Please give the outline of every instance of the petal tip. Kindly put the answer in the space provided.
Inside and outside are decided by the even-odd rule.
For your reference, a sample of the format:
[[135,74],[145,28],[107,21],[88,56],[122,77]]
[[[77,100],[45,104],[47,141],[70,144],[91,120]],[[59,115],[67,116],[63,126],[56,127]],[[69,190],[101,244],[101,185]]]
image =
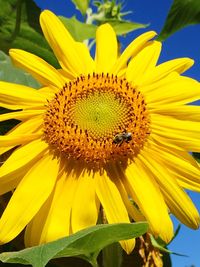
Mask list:
[[128,255],[131,254],[131,253],[133,250],[135,246],[135,239],[132,239],[128,240],[120,241],[120,244],[121,246]]

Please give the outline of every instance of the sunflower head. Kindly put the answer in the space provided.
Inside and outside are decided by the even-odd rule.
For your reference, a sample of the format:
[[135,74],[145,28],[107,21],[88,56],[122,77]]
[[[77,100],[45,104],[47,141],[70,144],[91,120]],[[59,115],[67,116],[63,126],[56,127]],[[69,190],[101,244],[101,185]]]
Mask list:
[[[84,162],[88,167],[93,168],[103,167],[111,162],[122,161],[126,161],[135,157],[143,146],[150,131],[149,122],[149,116],[144,98],[140,91],[139,91],[124,78],[119,78],[108,73],[94,73],[86,76],[82,75],[70,82],[65,84],[63,88],[56,93],[54,98],[48,104],[44,120],[44,127],[45,139],[54,149],[63,154],[66,158]],[[126,138],[127,134],[131,135],[131,138]]]
[[[74,40],[58,18],[51,11],[42,11],[40,20],[43,32],[60,64],[61,69],[56,69],[40,58],[30,53],[16,49],[9,50],[15,64],[27,70],[43,85],[39,90],[24,86],[5,82],[0,82],[0,105],[14,111],[10,113],[0,115],[0,120],[17,119],[21,121],[18,125],[4,136],[0,137],[0,153],[3,154],[13,148],[14,151],[0,168],[0,193],[14,192],[0,220],[0,243],[6,243],[13,239],[26,227],[25,242],[28,247],[57,239],[93,225],[97,223],[100,207],[103,208],[108,223],[139,221],[148,221],[150,232],[169,243],[173,235],[173,226],[169,215],[169,211],[190,228],[199,228],[199,214],[184,189],[200,191],[200,165],[190,156],[189,151],[200,152],[199,138],[200,134],[199,117],[200,111],[199,107],[190,105],[192,101],[199,99],[200,87],[198,81],[180,75],[193,64],[193,60],[186,58],[176,59],[157,65],[162,43],[150,40],[156,35],[151,31],[143,34],[130,43],[128,47],[119,55],[116,35],[112,27],[108,24],[101,25],[96,31],[96,50],[94,60],[85,45]],[[134,247],[135,240],[120,241],[122,246],[129,254]]]

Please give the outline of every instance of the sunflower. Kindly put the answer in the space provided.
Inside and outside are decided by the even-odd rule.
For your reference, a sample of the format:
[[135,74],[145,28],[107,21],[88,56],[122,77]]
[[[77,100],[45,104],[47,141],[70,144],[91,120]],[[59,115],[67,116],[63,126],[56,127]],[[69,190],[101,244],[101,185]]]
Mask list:
[[[0,193],[4,194],[9,191],[14,191],[0,220],[0,240],[2,244],[11,241],[25,228],[25,246],[32,246],[51,241],[71,234],[97,223],[99,212],[102,207],[108,223],[113,223],[148,220],[150,232],[169,243],[173,235],[173,226],[169,213],[174,214],[180,221],[189,227],[196,229],[199,224],[199,214],[184,189],[200,191],[200,167],[188,152],[193,151],[200,152],[200,126],[199,121],[200,107],[187,104],[199,99],[200,87],[198,81],[179,75],[193,65],[193,60],[186,58],[176,59],[157,65],[162,43],[151,39],[157,34],[152,31],[140,35],[119,55],[116,35],[112,27],[107,23],[97,28],[95,60],[91,57],[87,47],[83,44],[74,40],[58,18],[48,10],[42,12],[40,20],[44,35],[55,54],[61,67],[57,70],[42,59],[30,53],[17,49],[11,49],[10,54],[15,64],[31,73],[44,86],[38,90],[18,84],[0,82],[0,106],[14,111],[0,116],[0,120],[17,119],[21,122],[5,135],[0,137],[0,154],[15,149],[0,169]],[[126,252],[130,253],[134,247],[134,240],[120,242]]]

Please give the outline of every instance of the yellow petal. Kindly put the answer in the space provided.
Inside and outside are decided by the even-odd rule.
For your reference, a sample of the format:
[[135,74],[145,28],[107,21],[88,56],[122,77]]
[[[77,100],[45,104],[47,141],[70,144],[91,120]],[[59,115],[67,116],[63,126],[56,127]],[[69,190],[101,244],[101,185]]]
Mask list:
[[27,105],[30,103],[44,103],[46,100],[46,98],[35,89],[23,85],[6,82],[2,82],[1,80],[0,85],[0,87],[1,101],[12,102],[14,105],[16,101],[24,103],[24,102],[28,102]]
[[188,58],[177,58],[179,59],[174,59],[163,63],[159,65],[151,71],[147,72],[143,77],[141,80],[140,86],[143,86],[147,84],[150,84],[157,81],[162,79],[164,77],[173,72],[176,72],[180,74],[184,72],[191,67],[194,63],[194,62],[192,59]]
[[40,115],[44,113],[44,110],[23,110],[21,111],[11,112],[3,114],[0,115],[0,121],[3,121],[12,119],[16,119],[21,120],[21,121],[26,120],[33,117],[33,116]]
[[8,135],[12,136],[30,133],[35,133],[42,128],[43,124],[43,116],[36,116],[38,117],[34,117],[24,122],[21,122],[14,127],[7,133],[6,132],[6,136]]
[[33,108],[36,109],[40,110],[44,110],[45,106],[44,107],[45,102],[38,104],[40,103],[35,104],[26,102],[27,103],[23,102],[25,103],[20,102],[19,104],[12,104],[15,102],[9,103],[5,101],[2,101],[2,103],[0,99],[0,107],[1,107],[12,110],[21,110],[19,109],[28,110],[30,109],[31,111]]
[[46,98],[36,90],[32,88],[22,85],[5,82],[0,82],[0,93],[1,97],[0,102],[0,106],[7,108],[14,109],[23,109],[24,107],[33,106],[40,104],[40,105],[44,105],[46,101]]
[[153,144],[152,149],[152,154],[155,154],[159,155],[160,160],[162,160],[163,164],[176,179],[181,186],[188,189],[200,192],[200,168],[196,161],[188,152],[172,149],[162,146],[162,149],[160,149],[159,145]]
[[143,215],[134,205],[135,204],[131,204],[129,197],[129,196],[126,191],[122,182],[120,179],[117,179],[115,183],[120,193],[125,205],[129,215],[130,215],[135,222],[142,221],[146,221],[145,217]]
[[48,198],[36,214],[33,218],[28,224],[25,230],[24,238],[25,246],[26,247],[39,246],[37,245],[41,244],[41,234],[43,230],[45,222],[49,212],[51,206],[53,194],[53,191]]
[[118,73],[127,63],[130,58],[135,56],[141,50],[146,46],[148,41],[153,38],[156,34],[154,31],[150,31],[148,32],[143,34],[138,37],[133,41],[129,44],[129,45],[123,52],[119,58],[116,62],[111,71],[112,73],[117,75]]
[[[43,119],[37,116],[33,118],[28,120],[29,121],[22,122],[17,125],[10,130],[5,136],[10,136],[10,138],[14,137],[15,135],[17,136],[29,133],[31,134],[36,132],[41,126],[43,122]],[[16,145],[12,145],[10,146],[4,147],[0,147],[0,155],[6,152],[14,147]],[[19,141],[22,142],[22,140]]]
[[130,194],[129,190],[125,189],[125,187],[123,183],[124,181],[123,176],[124,178],[124,171],[121,167],[120,169],[120,165],[113,164],[109,164],[110,167],[107,167],[107,173],[111,180],[115,181],[115,185],[116,185],[119,191],[125,206],[127,210],[129,215],[131,216],[134,221],[146,221],[146,220],[142,213],[131,203],[130,198]]
[[74,40],[73,39],[70,34],[56,15],[54,15],[51,11],[47,10],[46,10],[41,13],[40,19],[40,23],[45,37],[48,42],[53,50],[62,68],[68,72],[69,71],[75,76],[85,73],[85,67],[81,59],[80,53],[77,52],[77,47]]
[[200,221],[199,213],[188,196],[180,187],[176,181],[170,174],[155,155],[156,161],[151,157],[150,158],[148,153],[148,159],[144,160],[145,165],[150,169],[160,186],[160,188],[167,204],[171,212],[183,223],[189,227],[196,229],[198,228]]
[[133,199],[137,204],[139,208],[146,218],[150,225],[150,227],[154,234],[159,236],[168,243],[173,236],[173,227],[172,223],[168,214],[168,210],[158,186],[154,179],[146,167],[142,160],[136,160],[136,162],[129,165],[126,169],[126,175],[128,184],[127,185],[130,189],[131,194]]
[[167,105],[160,105],[158,108],[153,110],[153,112],[158,114],[163,115],[171,116],[177,119],[183,120],[194,121],[200,121],[200,106],[182,105],[171,105],[170,103]]
[[[98,219],[99,203],[98,199],[96,197],[94,182],[93,174],[86,171],[80,175],[77,179],[78,179],[78,184],[74,197],[72,208],[71,220],[72,226],[72,231],[75,232],[91,226],[96,225],[97,219]],[[83,209],[85,208],[80,208],[80,206],[85,207],[87,208]]]
[[7,177],[12,179],[5,180],[0,182],[1,186],[0,191],[0,195],[2,195],[10,191],[13,191],[18,185],[23,178],[25,174],[25,171],[24,170],[20,170],[17,175],[18,176]]
[[32,246],[52,241],[68,235],[71,233],[71,213],[72,205],[74,197],[78,183],[78,179],[73,175],[69,173],[64,172],[58,180],[55,186],[55,188],[51,195],[43,206],[26,228],[25,237],[25,242],[26,246]]
[[96,67],[96,72],[100,72],[109,73],[111,69],[116,62],[118,53],[118,45],[116,35],[112,27],[107,23],[106,23],[97,28],[96,35],[96,51],[95,55]]
[[39,138],[43,135],[43,134],[42,130],[41,132],[31,134],[27,134],[11,136],[10,135],[0,136],[0,146],[4,147],[11,146],[15,146],[26,143]]
[[128,65],[126,75],[126,77],[128,81],[132,81],[134,84],[138,84],[138,81],[142,78],[145,73],[153,69],[157,63],[157,61],[159,57],[161,49],[161,43],[156,41],[152,41],[132,59]]
[[153,133],[159,136],[163,137],[168,140],[169,143],[174,143],[182,148],[186,149],[188,151],[192,151],[196,152],[200,151],[200,144],[199,140],[200,132],[200,126],[199,122],[193,121],[179,120],[171,117],[159,115],[157,114],[151,114],[151,122]]
[[149,109],[158,109],[162,106],[167,105],[180,105],[192,102],[199,99],[200,91],[200,85],[196,80],[186,77],[181,76],[173,73],[173,74],[167,77],[161,81],[145,87],[140,87],[141,91],[146,92],[145,95],[146,100],[148,104]]
[[[96,192],[99,199],[104,209],[106,216],[107,219],[109,223],[113,223],[130,222],[128,214],[118,189],[113,181],[104,173],[104,175],[95,175]],[[132,239],[131,240],[121,241],[120,243],[125,251],[129,254],[133,249],[135,245],[135,241],[136,240]]]
[[39,82],[45,86],[51,86],[59,88],[62,88],[67,80],[63,78],[61,74],[52,66],[48,63],[39,57],[31,53],[18,49],[10,49],[9,54],[12,58],[16,66],[17,66],[26,70],[34,76]]
[[37,162],[30,170],[23,179],[18,186],[10,200],[0,220],[0,241],[2,244],[8,242],[17,236],[24,228],[38,211],[48,197],[52,191],[56,180],[59,168],[59,164],[57,159],[53,156],[48,154]]
[[79,53],[81,60],[83,63],[85,67],[84,73],[93,73],[95,70],[95,64],[93,59],[90,55],[90,53],[87,47],[84,43],[78,42],[76,42],[75,45],[77,48],[77,53]]
[[[76,178],[76,177],[70,174],[68,176],[65,171],[56,184],[55,191],[52,200],[48,215],[45,221],[44,226],[40,240],[40,243],[44,243],[52,241],[62,237],[68,236],[71,232],[72,225],[71,224],[72,208],[73,203],[79,181]],[[79,211],[81,212],[82,210],[86,211],[88,209],[82,209],[82,204],[79,203]],[[89,206],[84,206],[87,207]]]
[[16,178],[22,174],[20,173],[24,173],[28,171],[33,163],[34,162],[39,158],[41,157],[41,156],[48,147],[48,144],[43,141],[39,140],[36,140],[16,149],[4,163],[0,168],[0,194],[1,194],[5,193],[8,188],[7,184],[11,182]]

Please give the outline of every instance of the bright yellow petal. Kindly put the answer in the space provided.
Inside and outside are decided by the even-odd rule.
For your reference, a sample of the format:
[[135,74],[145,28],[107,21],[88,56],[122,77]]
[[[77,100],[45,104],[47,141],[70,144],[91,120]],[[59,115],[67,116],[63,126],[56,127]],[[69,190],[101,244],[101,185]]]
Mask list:
[[[96,191],[98,197],[104,209],[106,216],[107,219],[109,223],[116,223],[125,222],[129,223],[130,222],[128,214],[118,189],[113,181],[104,173],[104,175],[95,175],[95,179]],[[135,245],[135,239],[130,239],[132,240],[122,241],[120,243],[125,251],[129,254],[133,249]]]
[[160,109],[162,106],[167,105],[180,105],[192,102],[199,99],[200,91],[200,85],[196,80],[186,77],[181,76],[175,73],[173,73],[164,79],[153,84],[145,87],[140,88],[143,93],[144,91],[146,101],[148,104],[148,108],[153,110],[154,109]]
[[26,120],[35,116],[40,115],[44,113],[44,110],[23,110],[21,111],[11,112],[3,114],[0,115],[0,121],[3,121],[12,119],[16,119],[21,120],[21,121]]
[[194,63],[194,62],[192,59],[188,58],[177,58],[179,59],[174,59],[163,63],[159,65],[151,71],[147,72],[143,77],[141,80],[140,86],[144,86],[145,85],[150,84],[157,81],[162,79],[169,74],[173,72],[182,73],[184,72],[191,67]]
[[54,15],[51,11],[47,10],[46,10],[41,13],[40,19],[40,23],[45,37],[48,42],[52,48],[61,66],[64,70],[69,71],[75,76],[85,73],[85,67],[83,61],[82,63],[80,52],[77,52],[77,48],[76,43],[73,39],[70,34],[56,15]]
[[34,117],[24,122],[21,122],[14,127],[7,133],[6,132],[6,136],[9,135],[9,136],[13,135],[12,136],[30,133],[35,133],[43,127],[43,116],[36,116],[38,117]]
[[128,65],[126,75],[127,80],[132,82],[137,85],[142,78],[145,73],[152,70],[155,66],[159,57],[161,49],[161,43],[156,41],[152,41],[132,59]]
[[130,193],[125,187],[123,183],[124,179],[124,170],[120,168],[120,165],[114,164],[109,164],[110,167],[107,167],[107,173],[110,178],[114,181],[115,181],[115,185],[116,185],[119,191],[123,201],[129,214],[134,221],[146,221],[146,220],[142,213],[131,203],[130,198]]
[[86,43],[76,42],[75,45],[77,48],[77,53],[79,53],[79,55],[85,67],[84,73],[93,73],[95,70],[95,64],[93,59],[90,55],[90,53],[87,46],[84,44]]
[[31,134],[27,134],[11,136],[10,135],[0,136],[0,146],[2,147],[15,146],[29,142],[33,140],[40,138],[43,134],[42,130],[41,132]]
[[171,73],[165,77],[164,77],[160,80],[156,81],[153,83],[145,85],[140,85],[139,88],[143,93],[144,95],[145,93],[147,97],[149,93],[154,92],[154,90],[160,90],[157,92],[163,92],[162,87],[167,87],[177,82],[177,78],[179,82],[180,81],[179,77],[181,76],[175,72]]
[[0,83],[0,87],[1,101],[6,100],[4,101],[11,102],[13,99],[13,104],[15,104],[14,100],[15,101],[22,102],[22,103],[26,102],[31,103],[44,103],[46,100],[46,98],[41,94],[37,90],[27,86],[6,82],[1,81]]
[[160,107],[158,108],[153,110],[153,112],[162,115],[171,116],[177,119],[183,120],[194,121],[200,121],[200,106],[182,105],[175,106],[169,104],[167,105],[160,105]]
[[[40,241],[40,243],[44,243],[52,241],[62,237],[68,236],[71,232],[72,224],[71,226],[72,207],[77,188],[79,182],[76,177],[70,174],[68,175],[64,172],[62,176],[59,180],[56,185],[54,194],[48,215],[46,219]],[[82,204],[79,203],[79,211],[83,210],[85,211],[88,209],[82,209]],[[87,207],[89,206],[84,206]]]
[[153,38],[156,34],[154,31],[150,31],[148,32],[143,34],[138,37],[132,42],[129,45],[123,52],[119,58],[116,62],[111,71],[113,74],[117,75],[120,70],[125,66],[130,58],[135,56],[141,50],[146,46],[148,41]]
[[171,117],[159,115],[157,114],[151,114],[151,121],[152,129],[153,133],[159,136],[163,137],[168,140],[169,143],[174,143],[182,148],[186,149],[188,151],[192,151],[196,152],[200,151],[200,144],[199,140],[200,132],[200,123],[195,121],[189,121],[179,120]]
[[160,186],[160,188],[167,204],[170,210],[181,222],[190,227],[196,229],[198,228],[200,221],[199,213],[188,196],[180,187],[176,181],[176,179],[174,179],[163,165],[158,159],[154,153],[155,160],[151,157],[149,157],[149,152],[146,156],[148,157],[144,162],[146,166],[150,169]]
[[96,72],[100,72],[109,73],[111,69],[116,62],[118,54],[118,45],[116,35],[112,27],[107,23],[106,23],[97,28],[96,35],[96,51],[95,55],[96,67]]
[[[71,220],[72,226],[72,231],[75,232],[91,226],[96,225],[96,224],[98,217],[99,206],[99,202],[96,196],[95,190],[94,179],[92,173],[89,173],[86,171],[80,175],[77,179],[78,179],[78,184],[74,198],[72,208]],[[85,208],[80,208],[82,207],[87,207]]]
[[[31,134],[34,133],[41,128],[43,121],[43,119],[42,118],[38,116],[28,120],[29,121],[22,122],[17,125],[10,130],[5,136],[10,136],[10,138],[21,135],[29,133]],[[6,152],[14,147],[16,145],[12,145],[10,146],[4,147],[0,147],[0,155]],[[22,142],[22,140],[19,141]]]
[[142,160],[136,160],[135,163],[130,164],[126,169],[126,175],[128,184],[127,185],[130,189],[131,194],[133,199],[137,204],[141,211],[143,213],[150,225],[151,230],[153,231],[155,235],[158,235],[164,240],[168,243],[173,236],[173,227],[172,223],[168,214],[168,210],[158,186],[154,179],[146,167]]
[[53,193],[53,191],[48,198],[36,214],[33,218],[28,224],[25,230],[24,238],[25,246],[25,247],[29,247],[36,246],[40,244],[41,244],[41,234],[43,230],[51,205],[52,201]]
[[143,215],[131,202],[123,184],[121,180],[119,179],[117,179],[115,183],[120,193],[125,205],[129,215],[130,215],[133,220],[137,222],[140,221],[146,221],[145,217]]
[[10,190],[9,187],[10,185],[12,190],[12,181],[13,181],[24,173],[28,171],[36,160],[38,160],[47,148],[48,144],[43,141],[39,140],[36,140],[16,149],[4,163],[0,168],[0,194],[3,194]]
[[159,155],[159,158],[162,162],[163,166],[165,166],[182,187],[192,190],[200,192],[200,168],[195,159],[187,152],[168,148],[163,146],[160,149],[159,145],[153,144],[152,146],[152,150],[151,154],[155,154]]
[[54,191],[49,198],[26,228],[25,238],[25,242],[26,246],[32,246],[52,241],[68,235],[71,233],[71,212],[74,195],[78,184],[78,179],[70,173],[67,175],[65,171],[58,180],[55,186]]
[[8,204],[0,220],[0,243],[7,243],[18,235],[30,221],[33,217],[38,211],[50,194],[53,189],[57,176],[59,168],[59,164],[57,159],[53,156],[48,154],[41,159],[33,166],[20,183],[15,191]]
[[50,86],[56,87],[61,89],[67,81],[67,79],[63,77],[62,76],[55,68],[45,61],[39,57],[31,53],[18,49],[10,49],[9,53],[13,60],[16,66],[17,66],[26,70],[34,76],[39,82],[45,86]]
[[[22,85],[5,82],[0,82],[0,93],[1,97],[0,102],[0,106],[4,107],[4,103],[6,106],[6,104],[11,105],[11,109],[21,109],[21,107],[32,106],[39,104],[43,104],[44,105],[46,101],[46,98],[36,90],[32,88]],[[12,107],[13,104],[13,108]]]

